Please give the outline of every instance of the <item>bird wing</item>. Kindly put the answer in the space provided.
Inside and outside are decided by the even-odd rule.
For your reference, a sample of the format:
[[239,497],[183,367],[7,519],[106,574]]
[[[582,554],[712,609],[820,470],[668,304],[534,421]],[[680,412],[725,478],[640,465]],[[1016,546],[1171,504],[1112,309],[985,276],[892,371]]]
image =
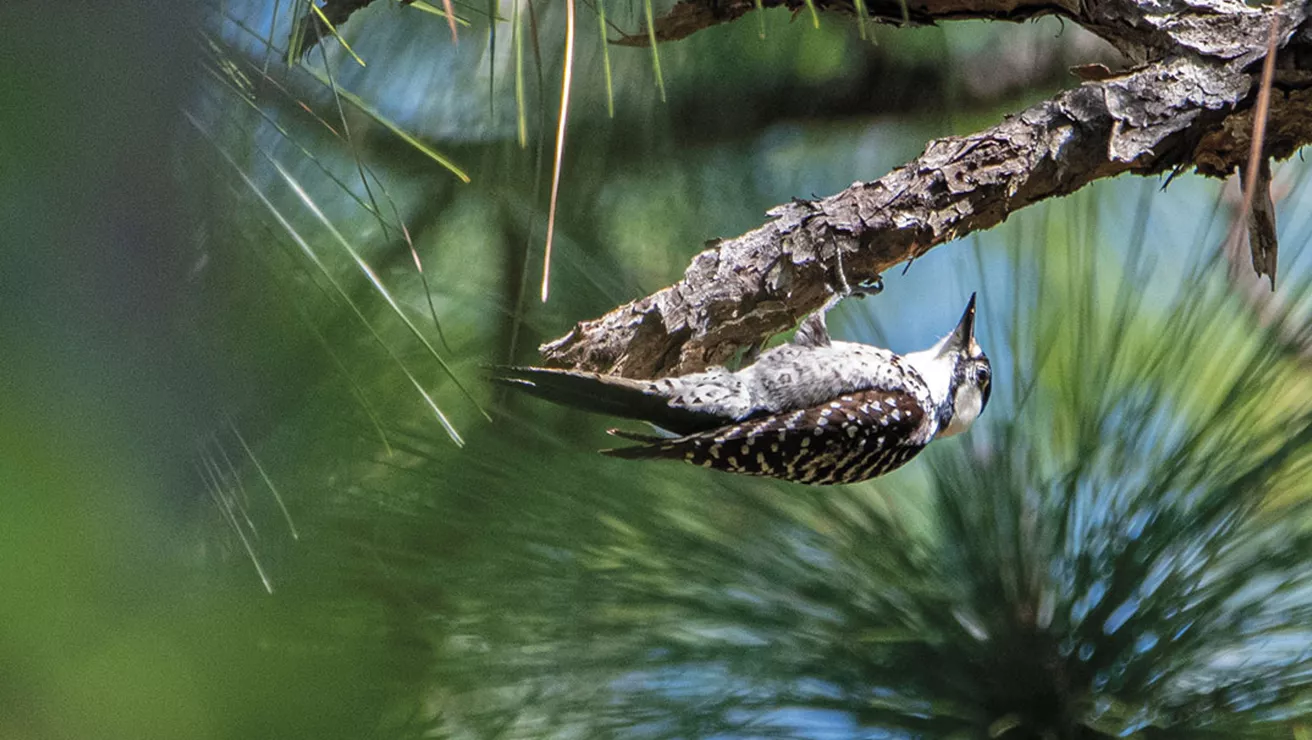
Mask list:
[[888,350],[858,343],[834,341],[825,346],[781,345],[764,354],[757,363],[743,371],[746,376],[754,412],[737,418],[805,409],[828,402],[843,395],[866,391],[903,392],[926,398],[930,396],[919,374],[900,357]]
[[643,445],[602,451],[609,456],[631,459],[677,459],[705,467],[742,474],[764,476],[812,484],[850,483],[872,478],[895,469],[914,457],[927,442],[924,412],[910,393],[870,388],[853,392],[807,408],[757,416],[711,430]]

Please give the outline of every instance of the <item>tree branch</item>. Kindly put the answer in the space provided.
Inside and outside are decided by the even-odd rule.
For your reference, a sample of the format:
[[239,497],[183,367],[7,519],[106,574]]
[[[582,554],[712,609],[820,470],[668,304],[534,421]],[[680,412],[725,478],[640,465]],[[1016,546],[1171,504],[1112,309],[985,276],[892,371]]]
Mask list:
[[[1206,55],[1235,58],[1255,53],[1260,58],[1268,26],[1254,21],[1264,16],[1262,8],[1248,7],[1235,0],[1164,0],[1150,3],[1140,0],[930,0],[865,0],[866,16],[876,22],[893,24],[932,25],[942,21],[985,20],[1020,22],[1047,15],[1059,15],[1106,39],[1137,63],[1160,58],[1181,49]],[[658,42],[679,40],[710,26],[734,20],[757,8],[757,0],[680,0],[673,8],[654,22],[654,34]],[[796,14],[813,7],[817,10],[855,16],[857,7],[853,0],[760,0],[763,8],[786,7]],[[643,29],[613,42],[620,45],[646,46],[650,35]]]
[[[909,0],[905,5],[899,0],[866,0],[867,17],[876,21],[896,24],[931,25],[937,21],[975,19],[1021,21],[1044,15],[1057,14],[1073,17],[1079,12],[1079,0]],[[658,42],[676,41],[708,27],[740,18],[758,7],[755,0],[680,0],[671,10],[656,19],[654,26],[655,36]],[[819,11],[854,15],[856,10],[853,0],[813,0],[812,5]],[[785,7],[796,13],[809,11],[806,0],[762,0],[761,8]],[[613,43],[628,46],[646,46],[649,42],[647,31],[643,29],[636,33],[623,36]]]
[[[800,317],[819,307],[841,282],[837,271],[840,258],[849,283],[873,276],[945,242],[1000,223],[1014,211],[1041,200],[1070,193],[1094,181],[1126,172],[1149,174],[1194,167],[1203,174],[1225,177],[1245,162],[1255,86],[1249,67],[1264,57],[1271,12],[1228,0],[1150,2],[1085,0],[1081,16],[1104,37],[1119,27],[1121,50],[1173,50],[1128,75],[1085,83],[976,134],[933,140],[919,158],[873,182],[860,183],[820,201],[796,201],[770,210],[771,221],[741,236],[717,242],[695,257],[680,282],[577,326],[568,334],[539,348],[549,364],[636,377],[652,377],[693,371],[728,360],[738,349],[790,328]],[[1273,91],[1265,156],[1284,158],[1312,139],[1312,39],[1301,2],[1285,8],[1281,22],[1282,72]]]

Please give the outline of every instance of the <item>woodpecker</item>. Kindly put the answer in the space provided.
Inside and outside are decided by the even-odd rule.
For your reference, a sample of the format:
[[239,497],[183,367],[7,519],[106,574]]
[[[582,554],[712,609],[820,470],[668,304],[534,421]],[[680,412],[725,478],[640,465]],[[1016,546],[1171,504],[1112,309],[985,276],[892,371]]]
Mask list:
[[956,329],[927,349],[901,355],[871,345],[831,340],[824,315],[837,299],[803,320],[791,342],[763,352],[755,362],[734,372],[720,366],[687,375],[648,380],[536,367],[505,368],[497,380],[545,399],[599,413],[646,421],[674,436],[660,437],[615,430],[609,433],[643,444],[601,451],[610,456],[632,459],[674,459],[717,470],[816,485],[856,483],[890,472],[914,458],[930,441],[964,432],[988,404],[991,385],[991,363],[974,338],[976,297],[973,293]]

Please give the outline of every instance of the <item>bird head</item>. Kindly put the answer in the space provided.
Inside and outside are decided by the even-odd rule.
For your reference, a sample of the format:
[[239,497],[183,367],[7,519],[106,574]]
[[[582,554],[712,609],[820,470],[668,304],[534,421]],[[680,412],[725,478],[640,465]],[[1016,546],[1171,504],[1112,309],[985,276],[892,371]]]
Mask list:
[[973,293],[961,319],[953,331],[929,349],[906,355],[928,385],[932,397],[940,409],[940,430],[937,437],[951,436],[965,431],[982,412],[989,400],[991,389],[991,368],[989,360],[974,338],[976,297]]
[[940,356],[953,367],[952,380],[949,389],[952,405],[952,417],[946,428],[940,431],[938,436],[946,437],[965,431],[982,412],[988,402],[991,391],[991,366],[988,358],[974,337],[976,297],[973,293],[956,329],[940,342]]

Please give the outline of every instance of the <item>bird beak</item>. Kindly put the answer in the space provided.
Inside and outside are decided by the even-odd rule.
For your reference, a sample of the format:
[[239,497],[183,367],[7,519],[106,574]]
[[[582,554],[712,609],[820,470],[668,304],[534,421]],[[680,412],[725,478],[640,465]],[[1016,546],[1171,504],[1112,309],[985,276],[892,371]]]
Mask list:
[[965,351],[972,350],[977,347],[974,336],[976,305],[976,294],[972,293],[971,297],[960,321],[954,330],[946,339],[944,343],[944,350],[956,350]]

